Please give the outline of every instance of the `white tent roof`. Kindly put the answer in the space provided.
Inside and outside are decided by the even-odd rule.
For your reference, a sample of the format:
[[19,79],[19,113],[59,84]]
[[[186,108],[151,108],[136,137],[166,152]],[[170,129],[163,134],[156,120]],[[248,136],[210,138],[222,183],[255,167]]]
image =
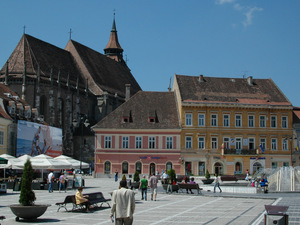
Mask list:
[[18,163],[19,161],[18,159],[13,156],[7,154],[3,154],[1,155],[0,156],[0,157],[8,160],[7,164],[0,164],[0,169],[6,168],[4,169],[12,168],[14,164]]
[[89,168],[89,164],[72,158],[68,156],[62,155],[59,156],[55,158],[54,159],[56,160],[70,163],[72,166],[72,168],[77,169],[79,169],[80,167],[80,162],[81,162],[81,168],[85,168]]

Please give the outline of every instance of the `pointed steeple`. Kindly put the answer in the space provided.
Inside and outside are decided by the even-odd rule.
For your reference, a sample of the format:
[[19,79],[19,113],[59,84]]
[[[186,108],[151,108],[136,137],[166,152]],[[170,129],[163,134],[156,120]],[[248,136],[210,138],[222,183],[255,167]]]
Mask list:
[[115,14],[114,12],[114,16],[112,28],[109,41],[107,45],[104,50],[105,54],[106,55],[110,58],[111,58],[118,62],[124,62],[123,57],[123,50],[120,45],[118,39],[117,31],[116,27],[115,18]]

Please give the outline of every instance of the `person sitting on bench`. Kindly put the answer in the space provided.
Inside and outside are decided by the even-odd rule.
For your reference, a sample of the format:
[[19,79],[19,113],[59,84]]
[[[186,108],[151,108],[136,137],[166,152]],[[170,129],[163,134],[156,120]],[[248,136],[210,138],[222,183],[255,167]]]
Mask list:
[[76,204],[81,204],[85,205],[86,208],[86,212],[89,212],[90,204],[90,203],[88,199],[89,196],[87,195],[83,196],[82,194],[83,188],[81,187],[79,187],[77,192],[75,196],[76,202]]

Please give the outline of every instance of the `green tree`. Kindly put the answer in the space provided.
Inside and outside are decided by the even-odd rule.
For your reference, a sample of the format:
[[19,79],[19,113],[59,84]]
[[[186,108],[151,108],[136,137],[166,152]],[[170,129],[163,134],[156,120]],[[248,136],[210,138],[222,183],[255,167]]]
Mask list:
[[176,180],[176,174],[174,169],[171,169],[167,171],[168,177],[169,175],[169,178],[172,182]]
[[137,170],[134,174],[134,178],[132,179],[136,182],[139,182],[140,180],[139,172]]
[[30,160],[28,159],[25,164],[24,167],[21,183],[21,189],[19,201],[23,206],[28,206],[33,205],[35,200],[36,200],[35,194],[32,190],[33,171],[33,169]]
[[210,179],[210,174],[207,168],[206,171],[205,175],[206,179]]
[[123,173],[122,180],[126,180],[126,175],[124,174]]

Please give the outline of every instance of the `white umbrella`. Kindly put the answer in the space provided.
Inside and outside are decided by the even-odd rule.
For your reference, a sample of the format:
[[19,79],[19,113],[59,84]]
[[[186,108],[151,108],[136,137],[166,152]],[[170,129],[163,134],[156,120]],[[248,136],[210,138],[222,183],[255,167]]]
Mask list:
[[68,156],[62,155],[59,156],[54,158],[56,160],[70,163],[71,164],[73,169],[78,169],[80,168],[80,164],[81,164],[81,168],[89,168],[89,164],[72,158]]
[[30,161],[32,157],[30,155],[24,154],[26,155],[23,155],[17,158],[18,162],[13,164],[12,167],[14,169],[21,169],[25,166],[23,166],[29,158]]
[[5,170],[14,167],[12,166],[19,162],[20,161],[13,156],[7,154],[3,154],[1,155],[0,156],[0,157],[8,160],[7,164],[0,164],[0,169],[4,169],[4,177],[5,179],[5,175],[6,171]]

